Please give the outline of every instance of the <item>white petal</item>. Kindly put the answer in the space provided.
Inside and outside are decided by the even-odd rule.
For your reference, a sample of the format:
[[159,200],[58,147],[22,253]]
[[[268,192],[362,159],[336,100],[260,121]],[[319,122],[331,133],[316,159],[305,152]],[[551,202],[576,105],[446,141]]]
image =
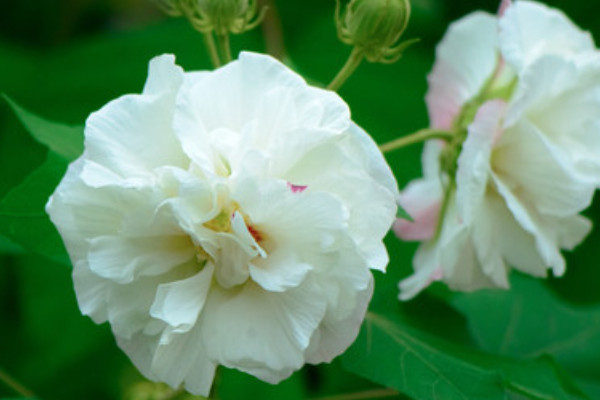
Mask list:
[[581,30],[560,10],[550,8],[543,4],[531,1],[519,0],[507,9],[504,15],[499,21],[500,31],[500,44],[503,57],[518,71],[524,70],[527,65],[544,54],[552,54],[567,57],[586,51],[594,51],[595,47],[593,40],[590,34]]
[[523,121],[505,131],[494,152],[494,157],[492,169],[510,187],[513,192],[518,192],[520,198],[529,203],[537,210],[543,214],[559,216],[567,216],[581,211],[589,206],[594,192],[594,185],[578,176],[567,156],[562,151],[547,140],[543,133],[527,121]]
[[89,246],[88,239],[100,236],[108,236],[131,232],[136,230],[145,224],[144,229],[152,225],[154,218],[154,210],[153,203],[156,199],[152,190],[141,190],[110,187],[96,188],[89,187],[81,180],[80,175],[85,159],[81,159],[70,165],[65,176],[50,199],[46,207],[47,212],[62,236],[73,263],[86,257]]
[[117,236],[100,236],[90,240],[90,251],[88,257],[90,269],[101,277],[120,283],[129,283],[139,276],[160,275],[193,258],[195,254],[194,246],[187,236],[166,236],[127,238]]
[[181,335],[167,345],[159,345],[160,335],[146,335],[140,332],[128,339],[117,335],[116,339],[119,346],[130,358],[138,370],[149,380],[165,382],[175,389],[180,387],[183,381],[186,390],[195,395],[208,396],[214,377],[216,365],[206,357],[199,343],[197,328],[194,332]]
[[152,59],[149,64],[149,68],[148,77],[144,87],[143,93],[150,95],[159,95],[165,93],[174,93],[178,90],[182,83],[184,78],[184,73],[182,68],[175,64],[175,56],[171,54],[163,54]]
[[150,310],[150,315],[167,323],[172,327],[177,328],[175,332],[187,331],[195,322],[203,307],[211,285],[214,269],[213,263],[208,263],[202,270],[193,276],[180,281],[171,282],[159,285],[157,291],[156,296]]
[[600,58],[596,57],[576,62],[572,62],[557,57],[545,56],[531,64],[521,80],[522,84],[517,92],[511,115],[511,122],[521,118],[526,118],[542,132],[545,137],[568,155],[577,172],[593,182],[597,182],[600,176],[600,161],[597,156],[600,152],[600,123],[597,116],[597,111],[600,107]]
[[[353,139],[321,146],[307,153],[286,175],[294,183],[306,185],[309,191],[322,191],[334,194],[348,211],[347,222],[350,233],[373,269],[384,270],[388,260],[387,256],[381,249],[381,240],[390,229],[390,224],[397,212],[396,200],[398,196],[396,185],[390,172],[389,176],[384,168],[379,168],[379,159],[383,163],[379,150],[373,148],[373,154],[369,155],[358,150],[360,141]],[[381,185],[389,179],[393,183]],[[382,176],[382,182],[377,179]],[[371,206],[365,207],[368,202]],[[369,174],[364,173],[365,168]]]
[[196,326],[188,332],[180,334],[170,334],[170,332],[164,332],[169,335],[169,343],[164,343],[162,339],[158,343],[151,362],[151,369],[153,374],[174,388],[179,388],[183,382],[186,389],[191,391],[194,394],[208,396],[213,381],[216,368],[216,364],[207,357],[205,350],[201,344],[201,330],[199,326]]
[[104,322],[108,319],[107,299],[110,283],[107,281],[98,277],[97,275],[90,271],[85,260],[79,260],[73,267],[73,276],[75,291],[77,298],[78,304],[82,314],[90,316],[97,324]]
[[350,135],[343,142],[345,153],[359,165],[366,170],[370,177],[380,184],[392,194],[396,198],[398,198],[399,192],[397,183],[393,173],[374,140],[361,128],[357,124],[352,124],[349,129]]
[[86,122],[85,135],[85,158],[105,167],[124,180],[131,178],[150,179],[150,173],[154,168],[164,165],[170,165],[186,168],[189,161],[182,151],[180,145],[172,131],[171,124],[174,107],[174,97],[182,78],[180,69],[173,64],[173,58],[158,58],[151,64],[146,93],[139,95],[126,95],[112,101],[96,112],[91,114]]
[[413,259],[413,264],[415,271],[412,275],[399,282],[399,299],[403,301],[409,300],[413,298],[432,283],[442,277],[443,271],[439,258],[439,253],[440,249],[435,247],[435,245],[430,243],[425,243],[420,246]]
[[155,299],[156,290],[159,285],[164,283],[182,280],[195,274],[197,270],[197,266],[195,262],[191,262],[175,268],[164,274],[159,276],[147,276],[139,277],[131,283],[125,284],[117,284],[111,281],[107,297],[108,318],[114,334],[122,337],[129,338],[141,331],[154,331],[156,328],[156,323],[162,322],[152,318],[149,314],[149,310]]
[[314,266],[314,270],[311,274],[321,287],[320,291],[327,300],[329,310],[334,310],[339,319],[343,319],[355,311],[355,307],[359,293],[367,289],[372,278],[369,261],[362,258],[350,237],[339,237],[338,242],[338,250],[329,253],[311,254],[306,260]]
[[[304,80],[272,57],[250,53],[242,53],[237,61],[232,62],[214,72],[207,78],[189,87],[182,88],[177,100],[177,111],[174,123],[176,133],[182,144],[186,154],[200,166],[213,159],[208,138],[209,133],[220,128],[241,134],[245,125],[256,119],[259,100],[271,90],[285,88],[307,88]],[[205,94],[211,92],[211,97]]]
[[458,159],[458,167],[456,175],[456,202],[459,214],[466,225],[470,225],[483,201],[487,187],[489,174],[491,173],[491,157],[492,149],[501,132],[501,125],[506,106],[502,100],[493,100],[485,103],[479,108],[474,120],[468,129],[468,134]]
[[[497,193],[489,191],[487,195],[480,217],[476,219],[473,231],[473,241],[478,251],[483,268],[486,269],[486,254],[490,257],[493,253],[500,254],[508,266],[534,276],[545,277],[547,273],[547,266],[538,252],[534,236],[523,229],[517,222],[504,201]],[[488,275],[497,282],[505,281],[497,284],[502,287],[509,287],[506,280],[507,270],[503,265],[495,270],[488,269]]]
[[264,258],[258,258],[252,261],[249,267],[250,276],[253,280],[267,291],[282,292],[290,288],[296,287],[302,283],[308,272],[314,268],[311,265],[300,261],[294,253],[288,249],[283,248],[279,248]]
[[247,372],[271,383],[279,382],[304,363],[303,353],[309,344],[310,338],[318,326],[325,312],[325,304],[319,292],[306,285],[280,293],[267,292],[252,283],[248,283],[234,294],[229,291],[217,290],[211,291],[200,322],[203,335],[203,342],[210,358],[228,367],[234,367]]
[[337,316],[335,309],[329,310],[318,329],[311,339],[310,345],[306,352],[306,362],[313,364],[325,362],[329,363],[336,357],[341,354],[353,343],[357,336],[373,292],[373,280],[370,278],[368,288],[358,293],[355,306],[351,314],[340,320]]
[[505,201],[511,213],[522,228],[529,233],[534,236],[537,249],[544,263],[548,266],[552,267],[555,275],[563,275],[565,268],[565,263],[564,259],[557,248],[556,240],[551,237],[553,231],[545,229],[545,227],[540,225],[539,217],[535,216],[535,210],[527,207],[516,197],[505,183],[500,179],[493,175],[495,185],[498,191]]
[[453,121],[459,113],[463,104],[479,93],[484,84],[495,70],[498,61],[497,50],[497,24],[494,16],[480,12],[475,12],[453,23],[436,49],[436,62],[432,71],[428,77],[429,89],[426,98],[431,125],[435,129],[451,130]]
[[565,218],[558,221],[559,238],[558,238],[560,247],[569,250],[573,250],[576,246],[582,242],[585,237],[589,234],[592,228],[592,222],[586,218],[579,215]]

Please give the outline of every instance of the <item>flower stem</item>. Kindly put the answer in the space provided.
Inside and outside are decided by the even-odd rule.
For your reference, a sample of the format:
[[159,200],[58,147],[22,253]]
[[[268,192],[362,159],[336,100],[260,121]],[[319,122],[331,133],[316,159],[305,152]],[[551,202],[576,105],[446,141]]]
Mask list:
[[384,153],[393,151],[412,144],[421,142],[432,139],[442,139],[447,140],[453,137],[453,133],[452,132],[436,130],[432,129],[422,129],[411,134],[407,135],[386,143],[379,146],[380,150]]
[[384,388],[386,389],[377,389],[360,392],[350,393],[325,397],[317,398],[312,400],[354,400],[371,399],[393,397],[400,396],[396,390],[390,389]]
[[229,36],[228,32],[223,34],[217,34],[217,41],[222,59],[224,64],[226,64],[232,61],[232,57],[231,53]]
[[214,68],[217,68],[221,66],[221,61],[220,61],[215,42],[212,32],[207,32],[203,34],[204,41],[212,63]]
[[36,397],[34,393],[30,390],[21,384],[8,374],[4,370],[0,369],[0,382],[2,382],[16,393],[22,396],[27,398],[31,398]]
[[348,59],[336,76],[327,87],[327,89],[334,91],[338,90],[352,74],[355,71],[362,61],[364,57],[364,55],[362,51],[355,47],[351,53]]

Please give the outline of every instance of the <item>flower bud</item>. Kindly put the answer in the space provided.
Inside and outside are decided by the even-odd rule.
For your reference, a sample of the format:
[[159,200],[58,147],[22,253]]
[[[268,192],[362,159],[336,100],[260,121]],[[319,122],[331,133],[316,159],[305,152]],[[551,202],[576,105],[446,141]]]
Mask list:
[[258,13],[257,6],[257,0],[154,0],[166,14],[176,17],[183,16],[187,18],[195,29],[203,33],[209,33],[214,31],[218,35],[225,35],[230,33],[239,34],[254,28],[262,21],[266,11],[266,7],[263,7]]
[[255,26],[254,22],[249,22],[257,16],[256,0],[198,0],[197,8],[200,15],[210,22],[210,24],[217,34],[237,33],[241,33],[251,28],[250,25]]
[[345,43],[352,45],[362,50],[368,61],[375,62],[394,62],[400,57],[403,50],[413,41],[405,42],[393,47],[406,29],[410,16],[410,5],[409,0],[351,0],[341,16],[338,3],[338,11],[336,17],[339,38]]

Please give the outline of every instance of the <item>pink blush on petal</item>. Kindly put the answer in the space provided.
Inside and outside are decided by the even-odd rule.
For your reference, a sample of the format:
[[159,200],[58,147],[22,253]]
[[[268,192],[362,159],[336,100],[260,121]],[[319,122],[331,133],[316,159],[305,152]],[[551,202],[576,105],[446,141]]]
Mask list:
[[506,10],[512,5],[512,0],[501,0],[501,2],[498,11],[498,16],[501,17],[505,14]]
[[287,182],[287,185],[293,193],[300,193],[307,189],[307,186],[305,185],[295,185],[289,182]]
[[414,220],[413,222],[402,219],[398,219],[394,222],[393,229],[396,235],[403,240],[412,241],[425,241],[431,239],[434,235],[437,227],[440,209],[440,202],[436,202],[424,208],[415,214],[411,214]]

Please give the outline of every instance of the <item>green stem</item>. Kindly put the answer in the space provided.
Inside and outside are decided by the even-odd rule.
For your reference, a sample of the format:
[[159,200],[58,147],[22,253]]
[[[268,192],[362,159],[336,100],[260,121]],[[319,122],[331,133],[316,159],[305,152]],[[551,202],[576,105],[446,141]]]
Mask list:
[[432,243],[435,243],[439,238],[442,232],[443,225],[444,221],[451,199],[452,194],[456,188],[456,183],[455,178],[453,178],[445,191],[441,206],[439,215],[436,227],[436,230],[433,238]]
[[214,68],[218,68],[222,65],[218,54],[214,38],[212,32],[207,32],[203,34],[204,41],[212,63]]
[[361,63],[364,57],[364,55],[362,51],[355,47],[351,53],[348,59],[344,65],[332,81],[326,88],[333,91],[337,91],[353,73]]
[[432,129],[422,129],[411,134],[407,135],[386,143],[379,146],[380,150],[384,153],[399,149],[408,145],[417,143],[432,139],[441,139],[448,140],[452,138],[454,134],[452,132],[436,130]]
[[0,369],[0,381],[10,388],[16,393],[22,396],[27,398],[31,398],[36,397],[34,393],[30,390],[21,384],[9,375],[4,370]]
[[217,34],[217,41],[222,59],[224,64],[226,64],[232,61],[232,57],[231,53],[229,36],[228,32],[223,34]]
[[354,400],[371,399],[393,397],[399,396],[399,394],[396,390],[390,389],[376,389],[360,392],[350,393],[314,399],[312,400]]

